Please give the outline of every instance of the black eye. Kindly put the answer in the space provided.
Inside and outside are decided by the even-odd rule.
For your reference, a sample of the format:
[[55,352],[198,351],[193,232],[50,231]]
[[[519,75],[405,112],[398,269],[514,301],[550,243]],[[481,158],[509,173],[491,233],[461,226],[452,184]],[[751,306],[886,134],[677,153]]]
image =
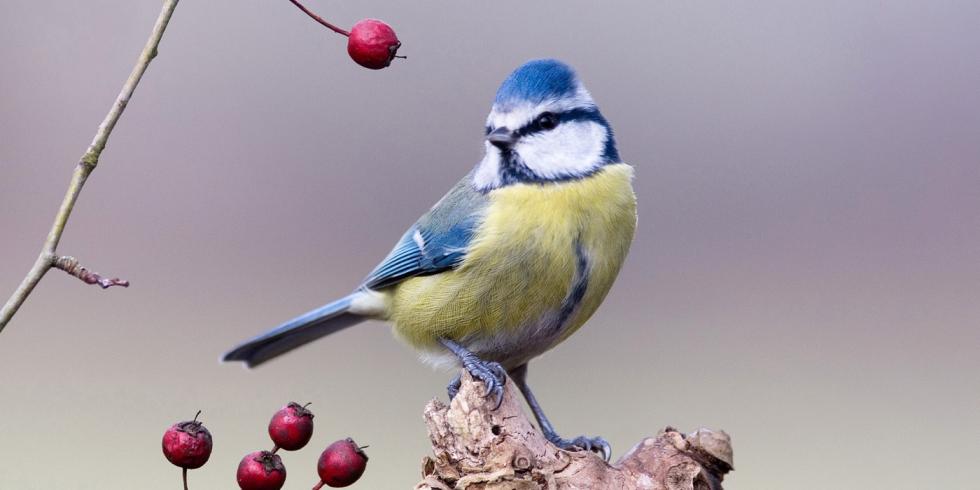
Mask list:
[[551,130],[555,128],[558,124],[558,117],[554,114],[549,112],[545,112],[540,115],[537,120],[538,125],[545,130]]

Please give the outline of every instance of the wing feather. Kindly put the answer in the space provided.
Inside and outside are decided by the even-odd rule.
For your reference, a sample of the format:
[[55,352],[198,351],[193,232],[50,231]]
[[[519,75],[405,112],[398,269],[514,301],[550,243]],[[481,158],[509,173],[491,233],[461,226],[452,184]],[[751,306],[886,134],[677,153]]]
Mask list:
[[362,287],[373,289],[385,288],[410,277],[433,274],[457,267],[464,259],[470,242],[477,227],[481,224],[488,201],[486,195],[473,188],[471,176],[467,176],[460,182],[428,212],[406,231],[391,252],[364,280]]

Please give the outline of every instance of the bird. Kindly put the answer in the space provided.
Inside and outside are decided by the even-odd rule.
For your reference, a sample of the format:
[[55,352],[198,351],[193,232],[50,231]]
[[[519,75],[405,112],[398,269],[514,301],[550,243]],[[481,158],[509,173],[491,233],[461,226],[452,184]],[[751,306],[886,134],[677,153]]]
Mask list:
[[[559,448],[599,452],[608,461],[612,449],[603,437],[560,437],[527,384],[528,362],[567,339],[590,318],[607,295],[628,254],[637,222],[632,166],[621,161],[612,128],[571,66],[554,59],[535,59],[518,66],[500,85],[486,120],[483,158],[400,238],[392,250],[351,294],[293,319],[235,347],[223,356],[223,361],[240,361],[253,368],[307,343],[371,319],[391,322],[395,335],[419,351],[422,360],[437,366],[460,367],[485,385],[485,396],[495,398],[499,408],[508,375],[519,388],[545,437]],[[461,387],[460,369],[447,388],[451,400]]]

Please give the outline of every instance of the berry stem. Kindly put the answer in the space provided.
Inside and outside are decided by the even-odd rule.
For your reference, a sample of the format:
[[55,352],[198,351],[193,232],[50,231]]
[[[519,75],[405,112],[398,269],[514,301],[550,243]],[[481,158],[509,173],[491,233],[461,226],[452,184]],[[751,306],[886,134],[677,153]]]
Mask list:
[[321,481],[314,486],[312,490],[319,490],[323,487],[324,483],[325,482]]
[[199,416],[202,412],[201,410],[198,410],[193,420],[193,422],[197,422],[197,420]]
[[328,22],[307,8],[297,0],[288,0],[309,16],[316,21],[326,27],[337,33],[349,37],[351,33]]
[[187,468],[182,468],[182,474],[184,490],[188,490],[187,475],[188,471]]
[[271,452],[272,454],[276,454],[277,452],[280,448],[278,445],[274,445],[274,446]]

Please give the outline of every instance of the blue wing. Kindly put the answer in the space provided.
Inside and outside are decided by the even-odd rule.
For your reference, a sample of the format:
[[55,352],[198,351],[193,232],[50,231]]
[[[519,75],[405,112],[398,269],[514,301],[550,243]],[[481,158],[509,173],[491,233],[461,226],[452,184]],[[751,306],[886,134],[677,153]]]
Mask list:
[[364,280],[362,287],[377,289],[390,286],[410,277],[433,274],[456,267],[463,261],[476,228],[481,224],[488,201],[486,196],[473,188],[469,174],[461,181],[427,213],[408,229],[391,252]]

